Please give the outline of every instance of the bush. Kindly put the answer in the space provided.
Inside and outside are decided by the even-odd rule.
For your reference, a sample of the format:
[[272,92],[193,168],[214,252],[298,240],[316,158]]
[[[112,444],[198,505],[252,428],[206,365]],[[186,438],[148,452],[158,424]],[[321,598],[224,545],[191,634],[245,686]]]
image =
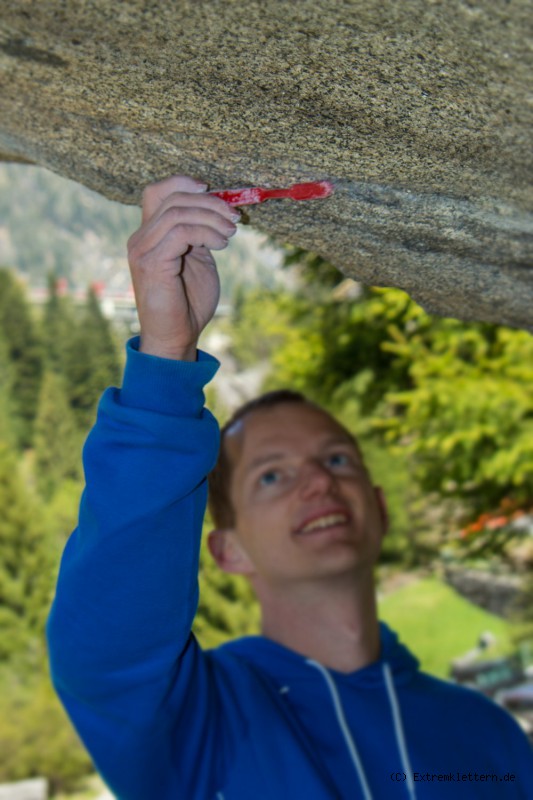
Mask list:
[[21,682],[14,672],[2,676],[0,696],[0,782],[12,782],[39,776],[47,777],[52,792],[74,790],[82,777],[94,771],[91,761],[79,740],[62,707],[46,674],[42,674],[30,683]]

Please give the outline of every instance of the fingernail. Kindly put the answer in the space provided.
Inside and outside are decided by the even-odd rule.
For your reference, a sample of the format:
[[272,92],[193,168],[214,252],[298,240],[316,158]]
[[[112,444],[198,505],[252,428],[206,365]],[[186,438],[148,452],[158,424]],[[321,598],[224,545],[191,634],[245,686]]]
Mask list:
[[241,220],[241,214],[238,212],[232,212],[230,216],[230,219],[235,223]]

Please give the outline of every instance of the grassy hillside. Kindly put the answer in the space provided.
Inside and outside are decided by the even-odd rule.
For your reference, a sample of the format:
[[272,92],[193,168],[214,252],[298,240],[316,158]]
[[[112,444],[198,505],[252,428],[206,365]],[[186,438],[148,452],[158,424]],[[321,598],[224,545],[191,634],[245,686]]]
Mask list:
[[455,591],[435,577],[417,580],[379,599],[379,617],[398,632],[401,639],[420,660],[422,669],[443,678],[448,677],[450,661],[473,648],[484,631],[491,631],[498,640],[489,655],[498,655],[511,650],[510,627],[506,621],[477,607],[458,595]]

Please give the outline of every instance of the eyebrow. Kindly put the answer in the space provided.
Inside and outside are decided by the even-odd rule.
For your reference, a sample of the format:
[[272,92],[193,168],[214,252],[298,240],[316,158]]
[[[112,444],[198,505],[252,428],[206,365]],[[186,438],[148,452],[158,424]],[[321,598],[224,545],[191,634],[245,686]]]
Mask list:
[[[247,469],[248,473],[256,468],[269,462],[284,458],[288,455],[286,452],[275,452],[258,458],[251,462]],[[355,445],[349,437],[340,435],[338,436],[331,437],[323,442],[322,447],[326,448],[333,445],[349,445],[358,453],[357,449]]]
[[273,461],[277,461],[281,458],[284,458],[288,453],[270,453],[266,456],[260,456],[259,458],[255,458],[252,463],[248,465],[248,469],[255,469],[256,467],[260,467]]

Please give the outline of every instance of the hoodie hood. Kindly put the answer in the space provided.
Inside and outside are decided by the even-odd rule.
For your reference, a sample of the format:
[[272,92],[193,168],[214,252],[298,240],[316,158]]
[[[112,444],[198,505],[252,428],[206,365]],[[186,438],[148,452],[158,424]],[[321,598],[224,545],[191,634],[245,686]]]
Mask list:
[[358,745],[350,728],[342,701],[343,689],[376,690],[386,695],[389,707],[390,726],[393,732],[397,750],[406,778],[405,789],[410,800],[416,800],[416,795],[413,776],[397,693],[395,687],[408,682],[413,678],[419,667],[419,660],[398,639],[397,635],[384,623],[380,621],[380,656],[375,662],[351,673],[343,673],[329,668],[280,644],[261,636],[246,637],[223,646],[218,650],[229,652],[270,676],[277,685],[280,694],[291,692],[292,685],[297,693],[314,697],[317,680],[324,683],[333,709],[340,733],[343,739],[365,800],[374,800]]
[[[219,651],[227,650],[251,664],[260,667],[262,672],[266,672],[273,678],[289,684],[292,678],[301,681],[316,681],[316,675],[306,669],[307,657],[263,636],[247,636],[220,646]],[[399,639],[397,634],[388,627],[385,622],[380,622],[380,634],[381,652],[378,660],[360,669],[350,673],[345,673],[329,668],[328,672],[338,681],[347,681],[362,688],[383,688],[383,663],[387,663],[394,676],[395,684],[407,683],[419,668],[420,662]]]

